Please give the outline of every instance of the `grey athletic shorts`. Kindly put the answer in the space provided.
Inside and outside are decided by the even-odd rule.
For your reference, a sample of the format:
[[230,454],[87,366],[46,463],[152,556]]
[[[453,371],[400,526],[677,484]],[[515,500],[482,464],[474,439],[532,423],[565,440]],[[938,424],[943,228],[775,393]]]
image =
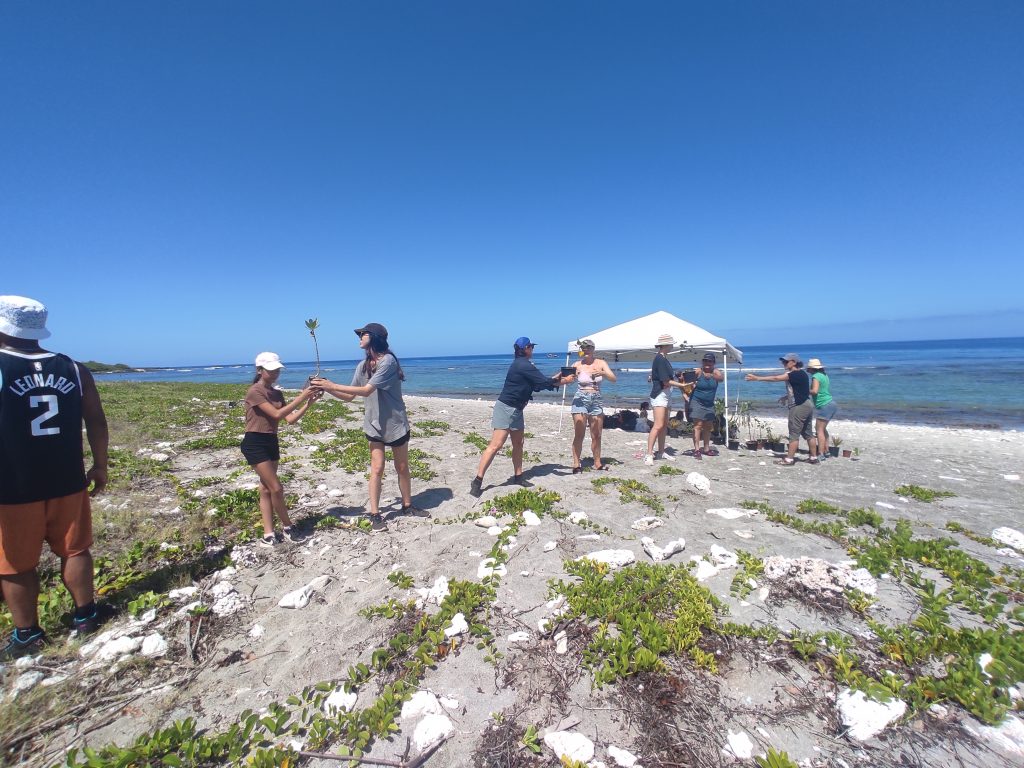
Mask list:
[[492,418],[492,429],[498,430],[519,431],[525,430],[525,425],[523,409],[513,407],[500,401],[496,401],[494,406]]

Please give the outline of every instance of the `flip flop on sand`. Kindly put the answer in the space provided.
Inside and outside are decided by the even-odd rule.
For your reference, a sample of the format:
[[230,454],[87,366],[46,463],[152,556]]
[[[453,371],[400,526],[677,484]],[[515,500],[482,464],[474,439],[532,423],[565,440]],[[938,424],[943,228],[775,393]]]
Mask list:
[[607,464],[603,464],[599,466],[593,466],[593,469],[597,471],[605,471],[609,469],[608,465]]
[[780,460],[775,461],[774,464],[784,466],[792,466],[796,463],[795,459],[784,458]]

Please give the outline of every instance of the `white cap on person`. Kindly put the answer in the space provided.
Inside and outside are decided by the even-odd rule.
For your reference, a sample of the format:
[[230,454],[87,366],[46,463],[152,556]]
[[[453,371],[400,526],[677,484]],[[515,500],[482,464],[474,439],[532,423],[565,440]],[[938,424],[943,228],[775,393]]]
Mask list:
[[271,352],[261,352],[256,356],[255,363],[256,366],[270,371],[280,369],[285,367],[281,361],[278,354]]

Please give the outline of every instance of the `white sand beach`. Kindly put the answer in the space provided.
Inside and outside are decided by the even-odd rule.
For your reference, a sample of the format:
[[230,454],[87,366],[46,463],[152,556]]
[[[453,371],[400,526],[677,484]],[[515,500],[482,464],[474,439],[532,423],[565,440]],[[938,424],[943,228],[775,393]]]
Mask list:
[[[493,648],[477,649],[478,638],[459,633],[418,683],[420,711],[405,710],[391,739],[375,739],[366,755],[395,763],[424,751],[434,731],[445,740],[424,764],[444,766],[558,765],[555,747],[588,765],[715,765],[746,762],[773,747],[805,766],[844,765],[1014,766],[1024,762],[1021,714],[1008,714],[998,727],[988,727],[952,701],[902,718],[869,702],[866,722],[843,721],[838,704],[852,697],[830,672],[833,655],[803,660],[782,643],[730,636],[708,636],[701,648],[717,659],[717,672],[697,668],[688,656],[666,658],[661,669],[594,688],[586,647],[609,620],[562,620],[548,581],[574,581],[565,564],[599,550],[625,551],[640,566],[673,542],[684,542],[662,565],[687,565],[725,608],[718,619],[759,628],[776,627],[782,635],[835,631],[852,639],[867,672],[882,674],[866,660],[880,645],[867,620],[900,626],[920,615],[920,599],[904,580],[865,577],[874,601],[862,614],[841,605],[842,594],[793,587],[792,558],[818,558],[836,566],[852,561],[846,547],[834,540],[772,521],[742,502],[762,502],[789,514],[806,498],[879,513],[886,527],[906,518],[917,537],[953,537],[962,550],[993,568],[1024,569],[1024,552],[992,546],[943,529],[950,522],[988,538],[996,529],[1022,529],[1024,433],[960,430],[836,421],[833,430],[858,457],[778,467],[769,451],[727,450],[701,461],[681,455],[690,438],[669,439],[675,455],[648,468],[640,458],[647,435],[608,429],[603,436],[608,472],[590,471],[589,437],[584,443],[584,473],[570,473],[571,418],[556,406],[533,404],[527,409],[526,474],[536,490],[558,493],[557,516],[499,516],[489,531],[472,518],[491,513],[491,500],[512,493],[510,459],[499,454],[487,475],[481,500],[467,494],[480,452],[464,438],[470,432],[489,438],[491,402],[407,397],[411,422],[442,421],[450,427],[442,435],[413,438],[412,447],[427,451],[435,479],[413,481],[414,501],[434,519],[391,517],[386,533],[311,526],[326,515],[347,523],[363,512],[367,484],[363,474],[314,468],[311,449],[331,436],[291,432],[285,443],[288,491],[299,496],[294,515],[311,535],[305,541],[268,550],[237,546],[233,571],[207,577],[148,623],[117,618],[102,641],[159,635],[169,648],[152,662],[152,685],[115,713],[99,709],[48,735],[40,751],[24,756],[24,764],[46,764],[73,746],[121,743],[189,716],[210,733],[222,732],[247,709],[262,710],[320,682],[343,683],[356,663],[371,664],[373,653],[412,625],[399,619],[367,618],[358,612],[392,599],[412,601],[444,579],[479,583],[487,572],[482,566],[503,527],[515,524],[490,607],[473,618],[493,633]],[[178,480],[228,473],[237,468],[237,451],[190,452],[173,445],[162,448]],[[227,598],[225,615],[208,617],[198,655],[184,646],[197,628],[186,629],[178,607],[196,599],[210,605]],[[751,574],[748,589],[736,590],[737,550],[761,559],[788,557],[780,579]],[[117,673],[93,655],[44,672],[40,681],[58,674],[86,682]],[[661,511],[621,497],[614,481],[638,481],[649,488]],[[391,672],[360,685],[353,707],[373,706]],[[927,503],[893,493],[903,484],[956,494]],[[303,607],[281,607],[282,597],[307,586]],[[522,744],[522,727],[536,726],[538,752]],[[149,515],[173,515],[174,501],[154,501]],[[384,498],[398,500],[394,472],[385,477]],[[985,625],[958,608],[953,624]],[[282,736],[279,743],[305,749],[306,736]],[[399,571],[411,577],[411,587],[392,583],[387,576]],[[4,680],[9,692],[25,670],[7,670]],[[692,471],[706,478],[708,493],[695,491]],[[97,508],[126,503],[125,495],[110,495]],[[657,516],[656,527],[638,531],[635,521]],[[240,473],[233,486],[252,487],[252,473]],[[1024,679],[1008,694],[1020,702]],[[339,764],[309,756],[307,765]],[[1005,626],[1019,634],[1021,626],[1004,617]],[[440,610],[427,599],[427,616]]]

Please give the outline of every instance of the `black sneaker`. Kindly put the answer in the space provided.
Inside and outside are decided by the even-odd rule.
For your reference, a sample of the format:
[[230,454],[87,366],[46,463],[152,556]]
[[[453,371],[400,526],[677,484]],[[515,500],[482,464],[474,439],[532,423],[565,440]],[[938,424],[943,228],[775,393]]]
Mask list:
[[283,528],[283,532],[282,535],[284,540],[293,543],[302,541],[306,538],[305,534],[299,531],[293,526],[288,526]]
[[515,475],[511,478],[509,482],[518,486],[526,488],[530,488],[534,487],[533,484],[528,481],[523,474]]
[[269,534],[262,537],[257,541],[258,545],[262,547],[272,548],[276,546],[278,542],[277,538],[275,534]]
[[423,518],[430,518],[431,516],[429,512],[421,509],[412,504],[400,507],[399,514]]
[[95,606],[91,615],[84,617],[72,617],[72,629],[80,636],[87,635],[96,632],[99,628],[113,612],[106,604]]
[[387,531],[388,527],[383,515],[381,514],[368,514],[367,517],[369,520],[373,531]]
[[482,495],[482,478],[474,478],[471,482],[469,494],[475,497],[478,498]]
[[11,661],[25,656],[34,655],[42,652],[44,647],[48,642],[47,636],[41,628],[36,627],[24,633],[19,629],[14,630],[6,646],[0,652],[0,661]]

